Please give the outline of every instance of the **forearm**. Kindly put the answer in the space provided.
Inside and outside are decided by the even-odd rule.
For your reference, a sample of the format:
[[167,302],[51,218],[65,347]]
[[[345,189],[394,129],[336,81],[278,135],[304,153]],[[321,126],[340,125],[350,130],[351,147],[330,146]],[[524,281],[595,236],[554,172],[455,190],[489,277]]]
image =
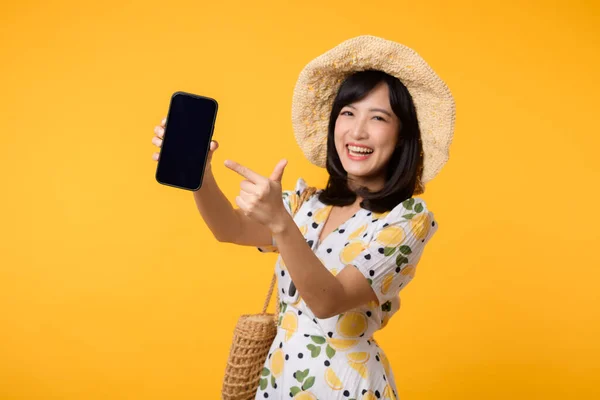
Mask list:
[[335,304],[340,302],[346,295],[344,288],[340,281],[332,274],[325,267],[307,244],[305,239],[289,214],[278,228],[272,230],[273,236],[290,276],[303,300],[318,318],[325,318],[335,313]]
[[217,240],[225,242],[233,240],[240,230],[240,221],[233,207],[218,186],[214,177],[211,171],[207,170],[204,176],[202,186],[199,190],[194,192],[194,197],[197,208],[205,222]]

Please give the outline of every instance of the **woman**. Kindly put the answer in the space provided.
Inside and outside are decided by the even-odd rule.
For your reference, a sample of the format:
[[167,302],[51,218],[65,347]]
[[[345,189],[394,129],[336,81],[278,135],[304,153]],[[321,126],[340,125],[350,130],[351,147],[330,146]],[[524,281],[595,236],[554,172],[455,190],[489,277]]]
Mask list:
[[[278,332],[269,352],[256,395],[256,399],[397,399],[397,389],[389,361],[373,338],[373,333],[384,327],[400,306],[399,292],[411,281],[425,245],[437,230],[437,223],[423,200],[413,196],[423,192],[425,183],[435,176],[447,160],[454,124],[454,102],[446,86],[419,56],[405,46],[371,36],[362,36],[344,42],[307,65],[301,74],[294,93],[293,118],[295,135],[307,158],[316,165],[325,166],[329,174],[328,186],[307,198],[293,218],[292,213],[307,185],[301,177],[293,190],[282,192],[281,180],[286,163],[283,159],[268,178],[230,160],[225,165],[245,178],[234,209],[219,189],[208,165],[202,188],[194,195],[199,211],[218,240],[281,253],[275,266],[281,307]],[[154,144],[161,147],[164,121],[155,130]],[[210,157],[219,146],[212,142]]]

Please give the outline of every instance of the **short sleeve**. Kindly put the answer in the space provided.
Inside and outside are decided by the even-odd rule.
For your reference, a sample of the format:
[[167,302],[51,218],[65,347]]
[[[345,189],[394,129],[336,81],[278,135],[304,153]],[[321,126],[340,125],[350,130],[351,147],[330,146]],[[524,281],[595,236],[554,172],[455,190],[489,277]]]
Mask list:
[[[290,215],[293,215],[293,212],[298,206],[299,201],[302,194],[308,187],[307,183],[305,182],[303,178],[299,178],[297,181],[293,190],[282,191],[282,199],[284,206]],[[278,253],[277,245],[272,237],[272,243],[270,246],[266,246],[258,247],[258,250],[262,252],[271,252]]]
[[357,244],[363,249],[351,263],[367,278],[381,305],[398,296],[399,292],[412,280],[415,274],[417,264],[420,259],[426,245],[438,228],[433,214],[427,208],[423,200],[411,198],[394,208],[385,218],[368,243]]

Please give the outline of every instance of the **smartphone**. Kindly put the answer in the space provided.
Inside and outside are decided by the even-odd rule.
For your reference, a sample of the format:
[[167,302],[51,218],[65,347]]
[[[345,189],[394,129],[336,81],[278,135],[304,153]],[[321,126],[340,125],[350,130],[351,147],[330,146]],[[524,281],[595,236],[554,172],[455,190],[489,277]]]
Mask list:
[[211,98],[179,91],[172,95],[166,120],[164,135],[156,172],[156,180],[161,184],[187,190],[196,191],[201,187],[215,124],[218,106],[217,101]]

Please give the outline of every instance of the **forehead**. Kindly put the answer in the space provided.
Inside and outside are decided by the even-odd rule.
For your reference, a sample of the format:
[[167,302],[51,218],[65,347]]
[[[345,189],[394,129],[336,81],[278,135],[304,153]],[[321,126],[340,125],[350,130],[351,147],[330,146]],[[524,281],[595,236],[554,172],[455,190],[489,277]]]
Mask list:
[[362,99],[351,104],[357,106],[376,106],[390,110],[391,110],[391,107],[389,99],[389,86],[384,82],[382,82],[374,88]]

